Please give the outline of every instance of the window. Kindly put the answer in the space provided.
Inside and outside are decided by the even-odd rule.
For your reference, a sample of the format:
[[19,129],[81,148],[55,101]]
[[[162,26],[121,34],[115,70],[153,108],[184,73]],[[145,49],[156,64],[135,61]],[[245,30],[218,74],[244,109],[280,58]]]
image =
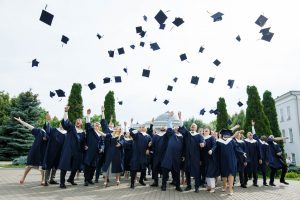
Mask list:
[[287,120],[291,120],[290,107],[291,106],[287,106]]
[[290,154],[292,155],[292,160],[291,161],[292,163],[296,163],[296,158],[295,153]]
[[[282,137],[285,137],[285,130],[283,128],[281,133],[282,135]],[[283,140],[284,144],[286,141],[287,140]]]
[[289,142],[292,143],[293,143],[293,135],[292,128],[289,128]]
[[280,110],[281,122],[285,121],[284,120],[284,116],[282,115],[284,115],[282,107]]

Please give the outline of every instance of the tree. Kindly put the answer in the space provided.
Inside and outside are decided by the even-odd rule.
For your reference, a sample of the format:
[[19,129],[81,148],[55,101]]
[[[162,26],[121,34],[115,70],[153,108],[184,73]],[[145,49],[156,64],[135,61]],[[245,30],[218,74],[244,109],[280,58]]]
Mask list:
[[68,104],[70,107],[68,114],[69,120],[73,123],[75,123],[76,119],[81,118],[83,118],[83,102],[81,94],[82,88],[81,84],[79,83],[73,83],[71,90],[70,96],[69,96],[68,100]]
[[0,91],[0,136],[1,134],[3,125],[7,123],[9,121],[10,109],[10,98],[8,93],[4,93],[4,91]]
[[105,118],[109,122],[112,117],[112,121],[115,125],[116,124],[116,120],[115,107],[115,103],[114,92],[112,91],[110,91],[106,94],[104,104],[105,112],[104,110]]
[[28,123],[36,127],[37,127],[37,122],[40,117],[40,113],[41,109],[39,106],[40,102],[37,94],[33,94],[31,90],[21,93],[15,98],[11,98],[10,114],[10,118],[7,124],[3,125],[3,129],[2,133],[0,137],[0,160],[11,160],[11,159],[21,155],[27,155],[28,151],[32,144],[34,138],[31,133],[31,131],[21,125],[12,118],[15,117],[19,117]]
[[194,117],[189,119],[185,121],[184,122],[184,126],[188,128],[189,129],[192,123],[195,123],[196,124],[198,128],[205,128],[207,126],[202,120],[196,119]]
[[100,120],[103,118],[101,117],[103,116],[99,115],[94,114],[91,118],[91,120],[90,118],[91,123],[100,122]]
[[227,112],[225,99],[221,97],[220,97],[218,102],[217,103],[217,108],[219,112],[219,115],[218,113],[217,118],[216,131],[219,131],[223,128],[228,128],[228,122],[227,124],[229,117],[229,116]]
[[61,120],[60,120],[55,116],[51,119],[50,124],[51,126],[57,128],[60,126]]
[[231,117],[232,125],[229,127],[231,128],[237,124],[240,124],[240,129],[244,129],[246,117],[244,110],[242,110],[238,113],[236,113],[232,116]]
[[246,132],[251,132],[252,130],[252,126],[251,121],[254,120],[256,125],[255,124],[256,133],[261,136],[262,135],[267,135],[267,136],[271,134],[270,124],[268,119],[264,112],[260,97],[258,93],[257,88],[254,86],[247,86],[247,92],[248,96],[246,114],[246,119],[245,126],[244,128]]

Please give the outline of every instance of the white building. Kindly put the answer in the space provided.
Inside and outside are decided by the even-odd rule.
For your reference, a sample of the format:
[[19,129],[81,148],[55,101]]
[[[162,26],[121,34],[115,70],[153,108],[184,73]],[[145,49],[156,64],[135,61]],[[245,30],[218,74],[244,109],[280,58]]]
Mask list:
[[284,145],[285,147],[285,151],[287,154],[287,156],[291,158],[292,162],[294,162],[298,164],[300,164],[300,91],[290,91],[276,98],[275,101],[276,109],[278,117],[278,121],[282,136],[285,137],[289,137],[289,139],[285,141]]

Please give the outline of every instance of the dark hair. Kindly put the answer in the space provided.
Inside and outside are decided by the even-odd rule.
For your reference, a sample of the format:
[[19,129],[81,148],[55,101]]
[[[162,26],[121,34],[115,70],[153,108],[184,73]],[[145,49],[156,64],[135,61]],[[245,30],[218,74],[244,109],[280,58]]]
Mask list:
[[264,135],[259,138],[263,141],[267,141],[267,137]]

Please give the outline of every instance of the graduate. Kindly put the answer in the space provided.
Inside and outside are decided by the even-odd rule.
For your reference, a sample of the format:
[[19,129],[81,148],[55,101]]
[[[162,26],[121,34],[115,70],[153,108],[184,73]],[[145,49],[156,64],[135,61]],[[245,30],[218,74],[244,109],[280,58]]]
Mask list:
[[251,132],[247,132],[247,137],[244,141],[246,145],[247,161],[247,165],[245,169],[245,175],[244,173],[245,183],[244,181],[245,186],[247,186],[248,178],[249,176],[253,177],[253,186],[258,187],[257,182],[258,177],[257,174],[258,167],[262,164],[261,155],[261,153],[258,142],[254,139],[253,140],[253,135]]
[[168,121],[168,128],[165,134],[164,134],[166,137],[165,152],[162,158],[161,165],[162,170],[163,174],[161,190],[166,192],[166,185],[168,177],[169,172],[171,171],[173,176],[173,181],[176,187],[177,191],[181,192],[183,191],[180,186],[180,167],[182,159],[183,142],[183,138],[182,134],[178,132],[178,127],[174,127],[174,131],[172,128],[172,123],[171,118],[174,114],[174,112],[173,111],[168,113],[169,118]]
[[124,135],[122,135],[120,140],[122,144],[124,153],[124,161],[123,159],[124,165],[124,174],[126,179],[130,178],[129,177],[130,167],[130,163],[132,155],[132,150],[133,140],[131,136],[130,137],[130,132],[128,130],[127,126],[127,122],[124,122]]
[[131,119],[131,127],[129,131],[132,138],[133,138],[132,154],[131,163],[130,161],[131,173],[131,183],[130,188],[134,189],[135,185],[134,185],[137,172],[141,172],[141,177],[140,175],[139,183],[144,186],[146,185],[144,181],[146,174],[147,160],[147,156],[149,153],[149,148],[151,145],[151,138],[147,133],[147,129],[144,124],[140,125],[140,126],[138,130],[133,129],[132,126],[133,119]]
[[57,170],[60,159],[62,149],[65,137],[66,131],[62,129],[62,128],[61,124],[59,128],[52,128],[50,124],[51,118],[50,114],[48,112],[46,115],[46,122],[44,125],[44,129],[46,132],[48,137],[48,141],[46,149],[43,163],[43,167],[45,170],[45,181],[44,185],[47,186],[49,182],[49,184],[59,184],[53,179],[55,179],[56,171]]
[[63,146],[63,147],[60,160],[58,167],[61,170],[60,175],[60,188],[64,189],[65,188],[66,188],[65,182],[65,178],[67,171],[71,171],[70,175],[67,181],[73,185],[77,185],[78,184],[74,182],[74,180],[77,170],[79,170],[82,163],[83,157],[83,150],[88,148],[85,145],[85,134],[82,128],[82,119],[77,119],[74,126],[69,120],[68,117],[68,111],[70,107],[66,106],[64,110],[64,117],[61,123],[63,128],[67,131]]
[[274,183],[274,178],[276,173],[278,169],[281,169],[281,173],[280,182],[286,185],[290,184],[285,181],[285,177],[287,170],[287,166],[283,159],[282,155],[282,151],[280,147],[275,141],[278,141],[288,139],[288,137],[276,137],[276,138],[272,135],[270,135],[267,140],[267,142],[269,145],[270,150],[269,155],[269,166],[271,170],[270,177],[270,181],[269,185],[272,186],[276,186]]
[[233,195],[233,177],[235,176],[237,169],[237,160],[236,156],[244,156],[246,159],[246,153],[241,150],[233,139],[233,131],[238,128],[239,128],[239,125],[234,126],[231,130],[226,129],[222,129],[220,132],[220,137],[221,138],[217,139],[216,148],[214,148],[210,151],[209,152],[210,155],[215,154],[217,154],[219,162],[219,166],[220,174],[222,178],[223,182],[223,186],[222,191],[226,193],[227,186],[227,182],[228,180],[229,191],[229,195]]
[[88,186],[90,184],[94,185],[93,178],[98,161],[99,157],[99,153],[101,153],[101,149],[99,149],[99,143],[101,138],[100,123],[98,122],[94,123],[93,128],[90,121],[90,119],[91,109],[88,109],[87,112],[85,130],[86,128],[86,141],[87,149],[85,153],[84,162],[85,167],[84,168],[84,186]]
[[123,172],[123,152],[122,145],[120,139],[122,131],[123,130],[119,127],[115,127],[113,131],[110,129],[105,118],[104,112],[104,108],[102,105],[102,118],[101,123],[102,129],[104,133],[100,133],[105,137],[105,161],[102,168],[105,180],[104,181],[104,186],[107,187],[108,185],[108,179],[111,175],[116,177],[116,181],[117,187],[120,183],[120,173]]
[[33,126],[25,122],[19,118],[14,117],[15,121],[16,120],[25,127],[29,129],[34,137],[35,138],[31,147],[28,153],[27,159],[27,163],[25,169],[24,174],[20,181],[20,184],[24,184],[27,175],[32,168],[35,168],[40,170],[42,177],[41,185],[44,185],[44,171],[42,170],[43,160],[47,145],[47,140],[48,140],[46,132],[42,129],[36,128]]
[[216,138],[211,135],[211,131],[209,128],[205,128],[204,130],[204,134],[203,134],[205,141],[205,147],[202,149],[203,153],[203,158],[205,165],[205,175],[207,186],[207,191],[211,192],[209,193],[214,193],[215,191],[215,178],[219,176],[218,159],[216,154],[210,154],[208,153],[214,149],[212,148],[216,148]]
[[[246,157],[242,156],[237,156],[237,170],[239,173],[240,186],[243,188],[247,188],[247,186],[245,184],[245,180],[244,176],[245,172],[245,168],[247,165]],[[242,140],[242,136],[244,132],[243,130],[239,131],[236,131],[234,140],[236,141],[237,145],[243,152],[247,152],[246,145],[244,141]]]
[[181,125],[178,131],[183,135],[184,139],[185,147],[184,151],[185,171],[187,182],[187,186],[184,191],[188,191],[191,190],[191,177],[194,177],[195,181],[195,192],[197,193],[199,192],[200,180],[200,148],[204,148],[205,142],[203,136],[197,132],[197,126],[194,122],[191,126],[189,132],[183,125],[183,123],[181,117],[181,112],[179,112],[179,118]]

